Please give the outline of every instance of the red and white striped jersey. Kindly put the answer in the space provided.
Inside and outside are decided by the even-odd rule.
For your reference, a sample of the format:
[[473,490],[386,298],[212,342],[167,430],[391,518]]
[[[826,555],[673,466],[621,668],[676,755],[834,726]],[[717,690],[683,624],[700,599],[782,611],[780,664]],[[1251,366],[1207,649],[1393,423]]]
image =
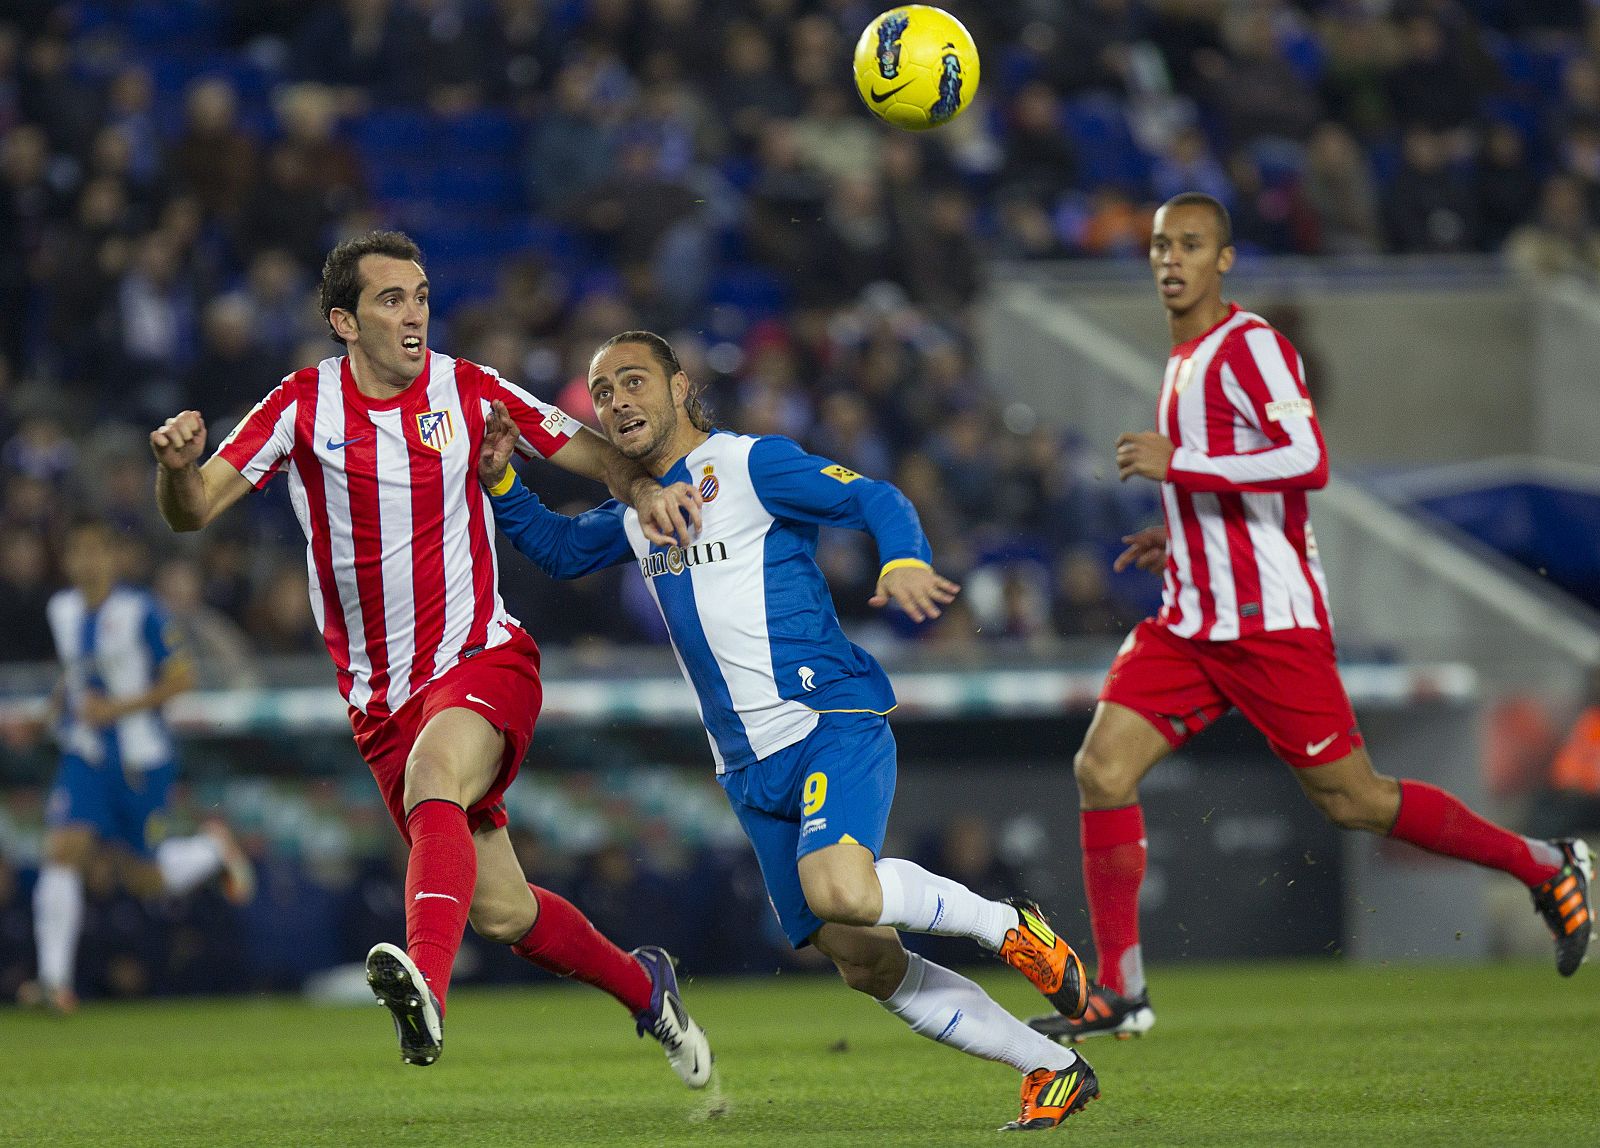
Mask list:
[[1175,347],[1166,367],[1155,426],[1177,446],[1161,489],[1168,536],[1163,605],[1157,620],[1178,636],[1227,641],[1257,632],[1301,628],[1331,631],[1326,585],[1309,519],[1306,492],[1326,485],[1329,468],[1323,439],[1303,377],[1303,363],[1291,343],[1259,317],[1232,305],[1224,320],[1199,337]]
[[492,400],[503,400],[522,431],[518,452],[549,457],[579,432],[578,422],[477,364],[429,352],[416,382],[392,399],[374,400],[358,392],[346,357],[334,357],[290,375],[251,411],[220,446],[217,453],[259,489],[280,468],[287,471],[292,503],[306,538],[312,611],[336,668],[340,691],[354,708],[377,718],[394,713],[416,690],[474,652],[506,642],[516,622],[499,599],[492,510],[476,474],[477,455]]

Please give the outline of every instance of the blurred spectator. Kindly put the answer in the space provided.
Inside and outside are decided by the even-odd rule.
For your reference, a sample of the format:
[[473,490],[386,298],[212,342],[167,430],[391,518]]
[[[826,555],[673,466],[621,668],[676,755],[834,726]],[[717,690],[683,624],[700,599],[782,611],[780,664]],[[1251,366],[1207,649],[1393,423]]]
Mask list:
[[1078,167],[1074,150],[1065,132],[1060,101],[1050,87],[1042,81],[1033,81],[1023,86],[1010,103],[1003,163],[995,179],[996,193],[1002,196],[1028,198],[1048,203],[1075,185]]
[[1321,117],[1321,102],[1316,92],[1300,77],[1278,49],[1269,7],[1251,4],[1224,20],[1227,52],[1203,51],[1194,57],[1203,80],[1202,98],[1222,118],[1230,148],[1241,148],[1263,138],[1304,141]]
[[1600,832],[1600,665],[1588,671],[1580,713],[1550,767],[1547,787],[1536,798],[1530,817],[1529,832],[1550,837],[1581,836]]
[[325,211],[330,215],[340,215],[365,205],[368,197],[366,179],[361,160],[352,146],[337,135],[338,107],[334,89],[313,82],[280,86],[274,94],[275,115],[283,133],[280,146],[295,156],[319,195]]
[[1053,583],[1053,596],[1050,606],[1056,632],[1065,637],[1113,637],[1127,632],[1138,620],[1138,612],[1118,601],[1111,590],[1109,564],[1101,553],[1086,546],[1065,551],[1056,560]]
[[310,16],[299,24],[290,56],[299,78],[344,88],[351,100],[375,99],[381,101],[415,99],[424,92],[411,82],[411,69],[406,66],[421,38],[420,22],[411,6],[391,0],[336,0],[309,8]]
[[1378,210],[1378,194],[1365,156],[1354,138],[1344,126],[1326,121],[1315,130],[1309,142],[1304,190],[1308,205],[1315,212],[1319,251],[1334,255],[1367,254],[1382,251],[1383,242]]
[[1516,228],[1506,241],[1504,252],[1508,264],[1521,273],[1532,276],[1576,275],[1592,280],[1600,276],[1600,234],[1588,214],[1580,185],[1570,175],[1556,174],[1547,179],[1540,193],[1538,214],[1535,219]]
[[184,277],[178,248],[169,234],[154,230],[138,240],[131,265],[121,281],[114,301],[117,344],[124,372],[114,392],[103,396],[108,405],[149,421],[160,412],[180,407],[181,379],[194,352],[198,302],[194,285]]
[[1164,201],[1184,192],[1203,192],[1227,204],[1232,198],[1232,190],[1222,166],[1212,152],[1205,133],[1196,125],[1186,125],[1174,135],[1165,152],[1156,158],[1151,175],[1152,188],[1158,201]]
[[1476,175],[1477,207],[1483,247],[1490,250],[1499,249],[1513,230],[1533,213],[1539,194],[1538,181],[1532,169],[1522,135],[1515,127],[1503,121],[1494,121],[1488,125]]
[[536,120],[531,131],[523,170],[529,201],[539,208],[558,215],[572,212],[590,191],[600,186],[611,167],[614,142],[613,127],[602,118],[603,107],[598,99],[599,76],[596,62],[587,56],[566,63],[554,78],[553,105]]
[[9,529],[0,532],[0,625],[8,638],[0,647],[0,660],[11,662],[49,662],[56,656],[53,641],[44,608],[55,588],[51,576],[49,555],[43,537],[33,532]]
[[1417,13],[1405,19],[1401,25],[1402,59],[1389,78],[1390,103],[1403,129],[1419,127],[1436,134],[1463,130],[1475,120],[1485,85],[1472,69],[1473,46],[1462,41],[1459,35],[1453,45],[1434,15]]
[[320,652],[322,640],[310,612],[308,579],[303,565],[286,560],[267,574],[250,600],[246,613],[246,630],[263,653],[271,655],[290,655]]
[[1387,225],[1393,247],[1402,252],[1433,253],[1463,252],[1473,249],[1477,239],[1477,206],[1471,190],[1450,164],[1446,138],[1422,126],[1411,126],[1402,136],[1402,163],[1387,200]]
[[202,343],[199,356],[188,371],[183,404],[209,413],[221,428],[230,428],[269,392],[292,368],[287,357],[259,346],[255,341],[256,315],[247,296],[240,294],[217,295],[206,305],[202,320]]
[[212,76],[191,82],[185,97],[185,128],[173,147],[169,165],[174,182],[198,199],[207,215],[233,225],[239,220],[258,177],[259,159],[257,145],[238,123],[237,92],[227,79]]
[[199,566],[192,558],[178,557],[163,561],[156,569],[151,588],[166,611],[179,641],[195,665],[197,680],[208,687],[229,688],[253,685],[259,680],[252,667],[253,655],[249,640],[235,623],[203,600],[204,578]]

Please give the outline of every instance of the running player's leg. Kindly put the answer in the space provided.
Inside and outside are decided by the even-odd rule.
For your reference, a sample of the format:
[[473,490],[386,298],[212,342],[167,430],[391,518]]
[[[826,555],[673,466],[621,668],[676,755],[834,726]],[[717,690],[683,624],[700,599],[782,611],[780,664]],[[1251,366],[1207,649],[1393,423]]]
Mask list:
[[32,901],[39,979],[19,989],[19,997],[29,1003],[39,1003],[67,1012],[76,1006],[74,975],[84,916],[84,890],[83,871],[100,840],[114,834],[116,823],[109,783],[115,778],[106,766],[94,766],[75,754],[64,754],[46,803],[42,862]]
[[601,988],[620,1002],[634,1018],[639,1035],[649,1034],[661,1043],[674,1069],[689,1087],[702,1087],[709,1081],[713,1056],[703,1031],[688,1015],[680,997],[672,957],[654,945],[626,954],[606,937],[574,906],[559,895],[528,883],[504,826],[488,826],[474,834],[478,857],[477,883],[468,920],[475,931],[487,939],[510,945],[513,951],[539,968]]
[[1039,905],[1020,897],[1002,901],[984,898],[960,883],[898,858],[874,859],[869,849],[855,843],[839,843],[802,855],[797,869],[805,899],[817,916],[826,922],[857,926],[886,926],[897,930],[969,938],[1021,971],[1059,1010],[1070,1015],[1081,1015],[1086,1000],[1087,976],[1073,947],[1055,934]]
[[580,910],[554,892],[533,885],[527,879],[504,827],[486,827],[474,835],[478,860],[478,877],[469,919],[475,931],[487,939],[508,945],[521,957],[560,976],[574,978],[609,993],[635,1016],[648,1007],[652,982],[640,962],[603,936]]
[[42,847],[42,861],[33,897],[33,913],[37,960],[37,981],[18,992],[24,1003],[42,1004],[65,1013],[76,1007],[75,970],[84,914],[83,871],[96,845],[95,831],[87,825],[69,824],[47,830]]
[[1021,1123],[1029,1127],[1048,1127],[1081,1108],[1099,1092],[1092,1070],[1076,1053],[1036,1033],[994,1001],[976,982],[905,950],[893,928],[826,923],[811,938],[813,945],[833,961],[848,986],[873,998],[920,1035],[973,1056],[1010,1065],[1025,1075]]
[[503,734],[474,710],[451,707],[435,712],[423,725],[412,746],[406,762],[404,791],[405,825],[411,843],[406,882],[407,953],[444,1007],[452,968],[463,934],[477,879],[477,856],[467,812],[485,795],[501,770],[504,742]]
[[1586,952],[1592,924],[1586,888],[1592,865],[1582,844],[1525,838],[1478,815],[1456,796],[1429,783],[1377,774],[1364,746],[1348,696],[1339,677],[1333,644],[1322,631],[1295,630],[1255,636],[1240,642],[1241,656],[1213,669],[1242,713],[1265,733],[1275,753],[1291,767],[1307,796],[1334,825],[1392,837],[1426,850],[1506,872],[1525,884],[1555,935],[1558,968],[1564,976],[1576,971]]

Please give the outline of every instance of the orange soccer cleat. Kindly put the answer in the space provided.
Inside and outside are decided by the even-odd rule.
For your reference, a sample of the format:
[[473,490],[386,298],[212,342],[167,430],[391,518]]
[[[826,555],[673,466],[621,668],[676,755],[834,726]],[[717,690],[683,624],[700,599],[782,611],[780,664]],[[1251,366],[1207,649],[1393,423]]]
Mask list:
[[1071,945],[1055,934],[1038,903],[1022,898],[1007,898],[1005,902],[1017,911],[1019,920],[1017,926],[1007,932],[997,953],[998,957],[1023,974],[1064,1015],[1075,1018],[1082,1015],[1087,1003],[1088,978],[1082,962]]
[[1099,1095],[1099,1085],[1093,1068],[1080,1056],[1067,1068],[1056,1070],[1042,1068],[1025,1075],[1021,1091],[1021,1110],[1017,1119],[1002,1126],[1001,1131],[1022,1131],[1045,1130],[1059,1126],[1066,1118],[1081,1110]]

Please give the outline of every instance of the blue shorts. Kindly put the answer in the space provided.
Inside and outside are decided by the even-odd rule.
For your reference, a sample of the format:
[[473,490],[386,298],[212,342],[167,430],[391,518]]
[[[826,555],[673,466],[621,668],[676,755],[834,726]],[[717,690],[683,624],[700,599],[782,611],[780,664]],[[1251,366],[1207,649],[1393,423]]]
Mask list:
[[150,857],[164,830],[162,821],[177,768],[172,762],[146,770],[124,771],[114,763],[95,767],[77,755],[64,755],[46,805],[45,824],[51,828],[90,826],[102,841],[121,844],[139,856]]
[[733,809],[756,852],[771,903],[788,940],[799,949],[824,922],[812,912],[804,897],[797,868],[799,858],[824,847],[846,842],[861,844],[876,857],[882,846],[896,781],[896,745],[886,717],[869,713],[821,713],[817,727],[805,739],[751,765],[718,777]]

